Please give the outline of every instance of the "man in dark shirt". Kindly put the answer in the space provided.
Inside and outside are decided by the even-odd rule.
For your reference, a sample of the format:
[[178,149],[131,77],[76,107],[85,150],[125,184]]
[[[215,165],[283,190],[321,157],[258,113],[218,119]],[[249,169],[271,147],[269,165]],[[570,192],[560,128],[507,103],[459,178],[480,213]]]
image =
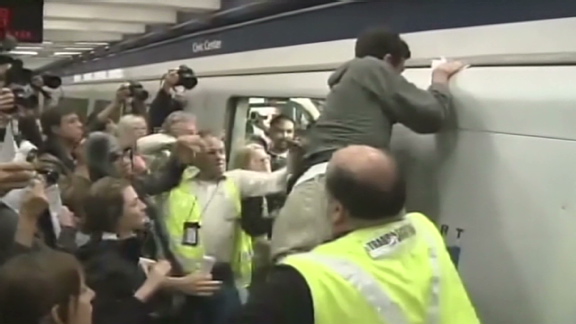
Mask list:
[[459,62],[450,62],[439,66],[432,72],[432,84],[428,90],[423,90],[406,80],[401,74],[404,69],[404,63],[411,55],[408,46],[398,34],[379,29],[366,31],[358,37],[355,49],[356,57],[336,70],[328,80],[331,90],[327,98],[325,107],[316,123],[307,134],[307,150],[300,173],[292,176],[293,188],[275,222],[271,241],[272,255],[276,257],[302,250],[307,250],[317,245],[330,236],[330,228],[323,216],[326,208],[323,178],[328,160],[335,150],[351,145],[367,145],[380,149],[388,149],[393,124],[400,123],[419,133],[434,133],[440,131],[451,114],[451,99],[448,87],[449,78],[464,66]]

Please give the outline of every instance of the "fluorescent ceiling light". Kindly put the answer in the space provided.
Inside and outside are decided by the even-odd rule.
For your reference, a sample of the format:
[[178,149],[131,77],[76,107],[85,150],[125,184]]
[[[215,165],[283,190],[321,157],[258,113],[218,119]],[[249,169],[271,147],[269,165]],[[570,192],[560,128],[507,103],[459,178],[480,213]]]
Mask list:
[[81,52],[56,52],[54,53],[53,54],[53,55],[58,56],[67,56],[81,54]]
[[53,43],[49,41],[45,41],[41,43],[44,44],[48,45],[53,44]]
[[106,42],[77,42],[74,44],[79,45],[92,45],[96,46],[107,45],[109,44]]
[[40,50],[44,49],[42,47],[32,46],[18,46],[17,45],[16,50]]
[[94,49],[91,47],[66,47],[68,48],[64,48],[64,50],[75,51],[86,51]]
[[10,52],[11,54],[20,55],[38,55],[38,52],[34,51],[22,51],[14,50]]

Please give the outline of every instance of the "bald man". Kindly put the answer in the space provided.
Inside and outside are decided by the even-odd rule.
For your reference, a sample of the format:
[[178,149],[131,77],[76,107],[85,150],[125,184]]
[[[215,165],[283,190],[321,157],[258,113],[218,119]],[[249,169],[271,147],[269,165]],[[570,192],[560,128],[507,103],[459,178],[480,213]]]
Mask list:
[[429,219],[420,213],[403,214],[406,193],[404,182],[392,157],[382,151],[366,146],[350,146],[335,152],[329,163],[326,175],[326,190],[328,194],[328,215],[319,215],[332,224],[334,238],[309,252],[289,256],[274,268],[265,286],[253,293],[235,324],[348,324],[352,323],[373,324],[408,324],[425,323],[448,324],[480,324],[477,316],[447,251],[440,233]]

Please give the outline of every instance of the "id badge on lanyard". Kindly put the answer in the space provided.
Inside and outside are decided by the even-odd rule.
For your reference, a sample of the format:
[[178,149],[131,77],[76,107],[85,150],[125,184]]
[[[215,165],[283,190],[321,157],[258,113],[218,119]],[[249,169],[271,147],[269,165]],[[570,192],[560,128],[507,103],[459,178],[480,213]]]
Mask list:
[[199,242],[199,230],[201,226],[198,222],[185,222],[183,226],[183,233],[182,244],[188,246],[198,246]]

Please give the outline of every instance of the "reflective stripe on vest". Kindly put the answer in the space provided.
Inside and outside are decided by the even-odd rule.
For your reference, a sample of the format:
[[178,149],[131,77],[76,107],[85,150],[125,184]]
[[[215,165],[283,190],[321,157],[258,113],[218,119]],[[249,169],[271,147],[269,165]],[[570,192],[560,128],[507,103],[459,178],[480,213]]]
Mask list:
[[371,275],[363,270],[362,268],[350,261],[339,258],[331,257],[312,252],[300,255],[303,257],[311,258],[316,262],[323,264],[339,275],[343,279],[347,281],[364,296],[369,303],[378,313],[383,323],[404,324],[409,324],[406,315],[398,303],[395,302],[385,290],[381,289],[377,280]]
[[441,287],[441,273],[439,255],[439,247],[436,242],[427,229],[422,226],[421,223],[414,219],[415,214],[408,214],[407,218],[411,221],[412,225],[418,229],[423,233],[424,237],[427,242],[430,249],[430,263],[432,271],[431,286],[431,293],[430,302],[428,307],[427,324],[441,324],[441,309],[440,305]]
[[[357,264],[350,260],[339,257],[324,254],[319,251],[314,250],[310,252],[292,256],[298,258],[305,258],[313,262],[324,265],[344,280],[350,283],[367,301],[370,307],[374,309],[381,319],[382,323],[393,324],[408,324],[412,323],[402,307],[396,302],[377,279]],[[441,286],[442,276],[440,264],[440,254],[441,248],[426,227],[413,215],[408,214],[406,218],[417,230],[422,236],[429,250],[429,260],[431,268],[430,289],[430,298],[426,309],[425,324],[441,324]],[[390,253],[377,261],[385,261],[388,258],[394,258],[393,253]],[[292,257],[288,256],[285,260],[289,260]]]

